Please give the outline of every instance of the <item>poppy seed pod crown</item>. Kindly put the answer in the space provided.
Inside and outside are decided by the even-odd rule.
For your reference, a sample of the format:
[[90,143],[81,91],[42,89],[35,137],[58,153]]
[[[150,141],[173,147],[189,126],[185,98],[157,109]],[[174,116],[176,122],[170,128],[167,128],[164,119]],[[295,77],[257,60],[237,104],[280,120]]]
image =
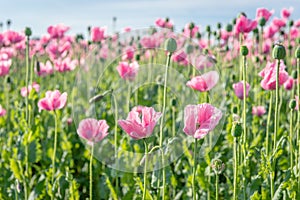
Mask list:
[[283,59],[284,59],[286,55],[286,51],[284,46],[281,44],[275,44],[275,46],[274,46],[272,54],[274,59],[280,59],[278,60]]

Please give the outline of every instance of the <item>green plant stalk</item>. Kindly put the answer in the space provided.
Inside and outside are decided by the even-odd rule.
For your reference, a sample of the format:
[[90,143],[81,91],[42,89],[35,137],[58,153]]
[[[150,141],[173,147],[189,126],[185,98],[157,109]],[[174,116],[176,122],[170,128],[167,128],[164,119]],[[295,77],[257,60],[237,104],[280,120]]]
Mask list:
[[[28,81],[29,77],[29,37],[27,37],[26,42],[26,48],[25,52],[26,60],[26,70],[25,81],[27,93],[28,93],[28,83],[29,79]],[[29,120],[28,115],[28,96],[27,94],[25,98],[26,110],[26,121],[28,124],[28,118]]]
[[275,100],[275,108],[274,125],[274,137],[273,146],[273,150],[275,150],[276,146],[276,142],[278,131],[278,126],[279,122],[278,118],[279,106],[279,73],[280,63],[280,59],[277,60],[276,75],[276,83]]
[[[58,121],[56,112],[54,110],[55,125],[54,140],[54,145],[52,159],[52,177],[51,181],[52,185],[52,189],[54,189],[54,181],[56,169],[55,164],[56,157],[57,145],[57,131]],[[54,198],[54,194],[52,190],[52,194],[51,199],[53,200]]]
[[234,184],[233,199],[236,200],[237,200],[237,194],[238,190],[237,192],[238,186],[237,188],[238,180],[238,142],[237,137],[234,137]]
[[[213,150],[212,149],[212,134],[209,134],[209,139],[208,137],[209,141],[209,151]],[[206,99],[206,103],[210,103],[209,92],[208,90],[206,93],[205,91]],[[208,170],[209,172],[208,181],[209,186],[211,182],[211,175],[210,177],[211,172],[211,168],[209,166]],[[210,187],[208,187],[207,194],[207,198],[208,200],[212,199],[210,197]],[[208,156],[210,162],[210,158],[209,153],[208,151]]]
[[193,200],[196,200],[196,196],[195,181],[196,176],[197,164],[197,140],[195,137],[194,144],[194,151],[193,156],[194,160],[193,171],[192,182],[192,186]]
[[216,174],[216,183],[215,184],[216,190],[215,193],[216,191],[215,197],[216,195],[216,200],[219,200],[219,176],[220,175]]
[[[6,85],[4,89],[5,93],[6,107],[7,115],[7,119],[8,123],[6,123],[7,127],[7,133],[10,129],[10,110],[9,105],[10,101],[9,103],[10,99],[9,90],[10,87],[8,81],[9,76],[6,76],[5,83]],[[7,137],[6,135],[5,137]]]
[[294,152],[293,147],[293,141],[292,143],[293,135],[293,109],[291,109],[290,112],[290,123],[289,138],[289,143],[290,163],[291,171],[293,171],[293,150]]
[[94,147],[94,142],[91,146],[91,153],[89,167],[90,175],[89,180],[90,178],[89,183],[89,187],[90,185],[89,190],[90,200],[92,200],[93,195],[93,191],[92,193],[93,190],[92,188],[93,182],[93,171],[92,173],[93,167],[92,169],[93,163]]
[[147,164],[148,160],[148,146],[145,139],[142,141],[144,141],[145,151],[145,158],[144,173],[144,186],[143,195],[142,199],[144,200],[146,199],[147,185],[147,166],[148,162]]
[[246,152],[247,146],[247,134],[246,117],[246,98],[247,100],[246,93],[246,82],[247,84],[246,80],[247,76],[246,78],[246,56],[244,56],[243,59],[243,89],[243,119],[243,137],[244,149]]
[[[298,154],[296,158],[297,158],[296,161],[298,168],[298,175],[300,172],[299,160],[300,152],[300,108],[298,108],[297,117],[297,133],[298,149]],[[297,95],[299,99],[300,97],[300,86],[299,82],[300,70],[300,58],[297,58],[297,72],[298,76],[297,91]],[[300,176],[298,176],[298,196],[300,196]]]
[[[167,90],[167,89],[168,71],[171,59],[171,57],[172,53],[168,52],[166,64],[165,69],[164,85],[163,96],[162,117],[161,115],[160,131],[159,144],[160,148],[162,148],[163,138],[163,132],[165,112],[166,108]],[[162,193],[162,199],[164,200],[165,198],[165,181],[166,183],[165,169],[163,165],[162,167],[163,184]],[[164,155],[162,152],[162,164],[164,164]],[[159,183],[159,180],[158,181]]]
[[267,120],[266,135],[266,154],[268,157],[269,153],[269,135],[270,125],[272,110],[272,105],[273,95],[273,91],[270,91],[270,100],[269,105],[268,116]]
[[176,112],[175,114],[176,110],[176,107],[174,106],[172,106],[172,134],[174,138],[176,135],[176,114],[175,116]]
[[270,173],[270,183],[271,195],[271,199],[273,199],[274,191],[274,173],[272,170]]
[[[117,103],[116,99],[114,95],[111,95],[113,99],[115,108],[114,110],[115,114],[115,118],[114,135],[114,142],[115,150],[114,148],[115,153],[115,157],[117,163],[118,161],[118,142],[117,144],[118,139],[117,135],[118,123],[118,110]],[[119,191],[119,183],[118,176],[118,172],[116,169],[116,186],[115,184],[116,190],[117,195]]]
[[260,34],[259,43],[260,50],[260,54],[263,55],[263,35],[264,31],[263,33],[264,26],[261,26]]

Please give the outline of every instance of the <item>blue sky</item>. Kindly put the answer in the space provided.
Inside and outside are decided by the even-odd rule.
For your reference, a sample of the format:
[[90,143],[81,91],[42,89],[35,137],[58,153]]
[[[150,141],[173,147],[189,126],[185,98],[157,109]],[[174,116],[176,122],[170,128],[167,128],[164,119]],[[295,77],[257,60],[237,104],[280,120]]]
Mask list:
[[47,26],[62,23],[71,27],[70,33],[86,33],[87,25],[96,26],[108,26],[110,32],[112,27],[112,17],[117,16],[116,30],[121,30],[126,26],[134,28],[144,28],[154,24],[155,18],[168,16],[173,21],[179,31],[185,24],[192,21],[199,25],[203,31],[207,24],[215,25],[218,22],[225,24],[231,21],[239,12],[243,11],[251,18],[255,18],[256,8],[260,7],[264,7],[275,10],[275,16],[279,17],[281,8],[286,7],[294,7],[294,11],[292,17],[294,19],[300,19],[300,11],[299,0],[204,0],[111,0],[74,0],[70,1],[64,0],[1,0],[0,6],[1,10],[0,15],[0,21],[6,23],[7,18],[12,20],[12,29],[18,30],[22,30],[27,26],[32,28],[34,36],[46,33]]

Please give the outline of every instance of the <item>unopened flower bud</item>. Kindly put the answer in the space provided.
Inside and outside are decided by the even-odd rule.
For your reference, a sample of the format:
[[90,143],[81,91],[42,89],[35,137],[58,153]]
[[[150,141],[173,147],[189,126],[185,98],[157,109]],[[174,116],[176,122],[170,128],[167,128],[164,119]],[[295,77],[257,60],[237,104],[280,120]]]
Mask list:
[[243,56],[247,56],[249,52],[247,46],[244,45],[240,47],[240,54]]
[[298,78],[298,74],[296,70],[293,70],[292,73],[292,77],[293,79],[297,79]]
[[299,45],[295,51],[295,56],[296,58],[300,58],[300,47]]
[[293,110],[297,107],[296,106],[297,103],[295,99],[292,99],[289,104],[289,108]]
[[279,60],[284,59],[286,55],[286,51],[284,46],[281,44],[275,44],[275,46],[274,46],[272,54],[274,59],[278,59]]
[[294,21],[292,20],[289,21],[289,25],[291,28],[294,24]]
[[231,32],[233,30],[233,26],[231,24],[227,24],[226,29],[227,32]]
[[217,23],[217,28],[220,29],[222,28],[222,24],[221,23]]
[[211,28],[208,24],[206,27],[206,30],[209,34],[211,32]]
[[222,173],[225,168],[225,164],[221,161],[223,160],[217,159],[213,159],[211,163],[212,163],[211,166],[215,173],[216,174],[218,175]]
[[32,32],[30,28],[28,27],[26,27],[25,30],[25,35],[28,37],[32,35]]
[[242,134],[243,130],[241,124],[238,122],[234,122],[232,125],[231,133],[233,137],[240,137]]
[[262,16],[259,20],[259,22],[258,22],[260,26],[265,26],[266,22],[266,19],[263,17]]

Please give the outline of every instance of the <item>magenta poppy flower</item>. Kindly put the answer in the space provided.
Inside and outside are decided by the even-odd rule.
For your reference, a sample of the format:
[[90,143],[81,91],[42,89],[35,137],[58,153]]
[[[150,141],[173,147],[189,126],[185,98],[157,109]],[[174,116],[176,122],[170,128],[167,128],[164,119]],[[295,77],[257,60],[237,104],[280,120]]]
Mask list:
[[163,36],[162,38],[158,33],[156,33],[150,36],[145,36],[140,40],[140,44],[145,48],[153,49],[154,48],[158,48],[164,40]]
[[252,115],[255,115],[259,117],[265,114],[266,112],[266,110],[264,106],[253,106],[252,109]]
[[[266,66],[259,74],[259,76],[263,77],[262,81],[261,82],[261,87],[266,90],[275,90],[276,88],[276,67],[277,63],[275,62],[268,62]],[[280,63],[279,72],[279,85],[283,85],[286,80],[287,80],[289,76],[287,72],[285,70],[286,66],[285,66],[283,61],[281,59]]]
[[23,33],[19,33],[14,31],[9,30],[3,33],[3,34],[5,42],[5,43],[7,46],[12,44],[16,44],[21,42],[25,40],[25,35]]
[[6,111],[0,104],[0,117],[4,116],[5,114],[6,116]]
[[194,26],[192,29],[190,29],[191,25],[189,22],[188,24],[186,24],[183,31],[183,35],[188,38],[192,38],[196,37],[197,33],[199,32],[199,26],[195,25]]
[[201,92],[209,91],[210,90],[217,84],[219,79],[219,75],[218,72],[214,71],[210,71],[200,76],[193,77],[190,81],[188,81],[186,85],[192,88],[193,89],[197,90]]
[[99,142],[105,138],[108,134],[108,132],[109,126],[108,126],[106,121],[104,120],[97,120],[92,118],[88,118],[81,121],[80,122],[77,130],[77,134],[82,138],[86,140],[89,145],[93,145],[95,143]]
[[283,83],[285,84],[283,84],[285,89],[288,90],[292,90],[294,82],[294,79],[292,77],[288,77],[288,79]]
[[126,120],[118,120],[118,123],[121,127],[128,135],[134,139],[141,139],[149,137],[153,132],[155,126],[161,116],[161,112],[157,112],[151,107],[141,106],[137,106],[132,109],[128,114],[128,116]]
[[168,20],[170,19],[166,19],[158,18],[155,22],[155,24],[159,27],[163,28],[167,28],[171,29],[173,27],[173,23]]
[[[240,82],[233,84],[233,88],[236,96],[240,99],[244,99],[244,95],[243,88],[244,81],[240,81]],[[250,86],[246,81],[246,96],[247,98],[251,87]]]
[[132,46],[129,46],[125,49],[124,54],[122,57],[122,60],[129,60],[129,61],[133,59],[134,58],[134,54],[135,50]]
[[29,95],[33,88],[36,92],[39,92],[40,86],[40,85],[35,82],[33,82],[32,85],[29,85],[27,90],[26,91],[26,87],[21,88],[21,96],[25,97]]
[[78,61],[76,60],[71,60],[71,58],[69,57],[66,58],[62,60],[60,59],[54,61],[54,66],[56,71],[62,72],[73,71],[76,67],[78,63]]
[[288,8],[290,9],[284,8],[281,10],[281,17],[285,19],[289,18],[294,9],[293,7]]
[[7,75],[9,72],[10,67],[12,63],[12,60],[7,57],[7,54],[4,53],[0,55],[0,77],[3,76]]
[[206,103],[202,104],[194,105],[187,105],[184,110],[184,127],[183,131],[188,135],[195,137],[193,138],[201,139],[203,138],[218,125],[219,122],[222,117],[222,113],[221,111],[210,104]]
[[256,15],[256,19],[258,19],[258,20],[263,17],[267,22],[272,15],[273,15],[274,11],[274,10],[269,11],[268,9],[264,8],[257,8]]
[[49,75],[53,73],[53,67],[50,61],[48,60],[45,64],[41,62],[39,64],[39,72],[36,66],[35,70],[38,76],[42,76],[43,77],[47,75]]
[[122,79],[126,80],[133,81],[138,72],[139,66],[139,64],[135,61],[129,64],[128,62],[119,62],[119,65],[117,66],[117,70]]
[[235,34],[244,33],[248,33],[250,32],[257,27],[257,21],[249,19],[243,15],[242,15],[236,20],[235,29]]
[[284,19],[274,18],[272,22],[272,24],[278,28],[279,29],[286,26],[286,20]]
[[57,24],[59,25],[49,26],[47,29],[48,34],[49,32],[50,37],[54,39],[59,38],[63,38],[65,33],[71,28],[62,24]]
[[107,28],[105,27],[93,27],[91,30],[91,40],[94,42],[100,42],[106,38],[106,34],[105,36],[106,32],[105,34]]
[[42,110],[52,111],[54,110],[61,109],[64,107],[65,107],[67,100],[67,93],[65,92],[61,94],[59,90],[54,90],[56,91],[47,91],[46,94],[45,98],[42,99],[38,101],[39,112]]

